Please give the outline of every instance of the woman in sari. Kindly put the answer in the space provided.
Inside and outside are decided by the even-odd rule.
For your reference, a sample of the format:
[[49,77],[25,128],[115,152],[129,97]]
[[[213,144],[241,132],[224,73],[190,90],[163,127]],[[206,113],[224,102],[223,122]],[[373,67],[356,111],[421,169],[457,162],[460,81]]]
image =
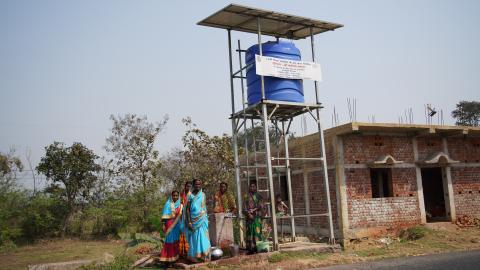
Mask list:
[[163,247],[161,251],[160,257],[160,261],[165,262],[173,262],[177,260],[179,256],[179,242],[181,219],[183,207],[179,198],[179,191],[172,191],[171,195],[165,204],[162,214],[163,230],[165,234],[165,238]]
[[208,228],[208,220],[206,208],[206,197],[202,190],[202,181],[196,178],[193,182],[193,190],[188,199],[188,205],[187,203],[186,213],[189,231],[188,236],[189,241],[188,259],[194,262],[198,262],[199,260],[206,261],[210,260],[210,244]]
[[[186,218],[186,211],[183,211],[181,221],[180,235],[179,242],[179,252],[180,257],[187,257],[188,252],[189,248],[188,239],[188,228]],[[181,193],[180,196],[181,204],[185,206],[187,205],[187,200],[191,193],[192,182],[188,181],[184,184],[184,189]]]
[[251,183],[249,187],[249,192],[246,196],[245,194],[243,211],[245,215],[246,220],[246,241],[247,253],[248,255],[252,254],[257,253],[256,242],[262,240],[262,228],[261,217],[263,208],[263,204],[261,195],[257,193],[257,187],[255,183]]

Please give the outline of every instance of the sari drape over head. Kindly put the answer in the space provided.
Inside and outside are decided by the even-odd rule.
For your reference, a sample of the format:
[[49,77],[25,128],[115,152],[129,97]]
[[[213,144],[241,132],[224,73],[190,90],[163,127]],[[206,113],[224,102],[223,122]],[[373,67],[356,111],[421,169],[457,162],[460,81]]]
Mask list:
[[179,256],[179,242],[181,219],[183,207],[179,198],[175,203],[170,196],[165,205],[162,212],[162,218],[165,222],[165,238],[163,247],[161,251],[160,257],[160,261],[167,262],[172,262],[177,260]]
[[188,200],[189,213],[190,215],[189,219],[192,224],[193,230],[190,230],[188,234],[189,243],[188,258],[194,261],[199,259],[208,260],[210,255],[210,248],[211,246],[209,237],[208,226],[208,220],[206,206],[206,197],[204,193],[200,190],[196,195],[192,193],[189,197]]

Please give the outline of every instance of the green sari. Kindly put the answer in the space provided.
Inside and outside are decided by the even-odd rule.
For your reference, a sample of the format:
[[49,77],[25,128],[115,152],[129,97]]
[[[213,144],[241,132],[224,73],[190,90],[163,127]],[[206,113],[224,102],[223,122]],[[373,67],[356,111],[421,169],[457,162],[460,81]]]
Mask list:
[[[244,206],[243,211],[245,215],[246,227],[246,245],[248,253],[252,254],[257,252],[256,243],[263,240],[262,229],[262,225],[261,218],[263,207],[262,197],[256,192],[254,193],[248,193],[244,198]],[[248,217],[250,213],[251,217]]]

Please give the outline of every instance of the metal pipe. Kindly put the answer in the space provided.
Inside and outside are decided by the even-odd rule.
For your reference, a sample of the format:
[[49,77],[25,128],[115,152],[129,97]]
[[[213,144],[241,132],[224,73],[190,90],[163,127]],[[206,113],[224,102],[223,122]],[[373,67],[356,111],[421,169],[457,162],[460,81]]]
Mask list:
[[[234,158],[235,168],[235,178],[237,189],[238,212],[238,216],[242,218],[242,202],[241,189],[239,161],[238,155],[237,136],[236,125],[235,120],[233,117],[231,121],[232,123],[232,142]],[[228,41],[229,57],[230,79],[231,94],[232,112],[232,116],[235,112],[234,86],[232,71],[233,73],[233,66],[231,38],[231,31],[232,30],[228,29]],[[240,234],[240,242],[241,246],[244,246],[243,234]],[[243,224],[241,221],[239,225],[241,231],[243,228]]]
[[255,63],[251,62],[253,63],[247,64],[247,65],[234,73],[233,74],[234,76],[238,74],[239,73],[244,72],[242,71],[253,65]]
[[237,122],[237,126],[237,134],[238,132],[241,128],[243,125],[245,127],[246,124],[245,119],[244,117],[243,123],[242,121],[240,125],[239,126]]
[[[248,183],[249,185],[250,174],[249,165],[249,152],[248,145],[247,126],[246,111],[245,92],[243,79],[241,79],[241,84],[242,100],[242,104],[244,123],[244,130],[243,128],[244,134],[244,144],[247,168],[247,175],[246,175]],[[241,54],[241,44],[239,39],[238,41],[238,46],[239,64],[241,73],[241,77],[243,77],[243,64]]]
[[[302,215],[286,216],[276,217],[276,219],[285,219],[302,218],[315,217],[328,216],[328,213],[322,213],[320,214],[308,214]],[[269,219],[273,216],[266,215],[268,216],[263,216],[260,218],[265,219]],[[233,218],[240,218],[235,216],[234,216]],[[242,218],[244,218],[243,216]]]
[[277,217],[277,219],[292,219],[293,222],[294,218],[300,218],[313,217],[324,216],[328,216],[328,213],[324,213],[322,214],[313,214],[297,215],[293,215],[287,216]]
[[289,131],[293,118],[290,118],[286,131],[286,133],[289,133]]
[[[329,231],[330,234],[329,239],[330,244],[335,244],[335,239],[334,235],[332,214],[331,207],[330,195],[328,175],[328,169],[327,164],[325,147],[323,130],[322,126],[320,122],[320,108],[316,108],[316,113],[318,121],[317,122],[317,126],[321,144],[321,155],[324,159],[322,163],[323,164],[324,182],[327,204],[328,215]],[[314,28],[310,27],[311,50],[312,52],[312,62],[315,62],[315,55],[314,42],[313,29]],[[314,80],[316,103],[318,105],[320,105],[319,99],[318,86],[318,82]]]
[[[269,184],[270,196],[272,221],[273,239],[273,249],[277,251],[279,247],[278,242],[277,225],[275,204],[273,180],[272,174],[272,170],[270,146],[268,124],[268,120],[267,105],[264,103],[262,103],[262,111],[263,119],[262,119],[264,131],[265,143],[265,155],[267,170],[267,175]],[[257,16],[258,39],[260,55],[264,55],[263,54],[261,39],[261,27],[260,18]],[[261,80],[262,102],[265,98],[265,91],[264,78],[265,77],[261,76]]]
[[276,111],[279,107],[279,105],[277,104],[268,116],[268,119],[272,119],[271,118]]
[[297,160],[314,161],[320,161],[324,159],[322,158],[287,158],[289,157],[282,158],[272,157],[272,160]]
[[[252,143],[254,154],[255,174],[255,179],[259,178],[258,177],[258,162],[256,153],[257,145],[256,147],[255,129],[254,121],[255,120],[251,119],[251,120],[252,140],[253,144]],[[250,186],[250,179],[248,179],[248,186]],[[266,167],[266,165],[263,165],[263,167]]]
[[[257,21],[258,37],[258,43],[260,56],[263,56],[263,52],[261,36],[261,30],[260,17],[257,17]],[[266,99],[265,86],[264,80],[264,76],[262,75],[260,76],[261,80],[261,87],[262,101]]]
[[[282,126],[284,138],[285,146],[285,158],[286,162],[285,164],[287,180],[288,196],[289,204],[290,216],[294,216],[293,204],[293,200],[291,184],[291,177],[290,164],[289,160],[292,158],[289,158],[288,137],[288,133],[285,133],[284,127],[284,123],[282,121]],[[291,234],[292,238],[291,240],[293,243],[296,239],[295,228],[295,221],[293,217],[291,220]]]
[[[264,168],[267,166],[263,165],[250,165],[248,166],[242,165],[239,167],[244,168],[248,168],[246,167],[253,168]],[[286,166],[282,165],[272,165],[272,168],[283,168]]]

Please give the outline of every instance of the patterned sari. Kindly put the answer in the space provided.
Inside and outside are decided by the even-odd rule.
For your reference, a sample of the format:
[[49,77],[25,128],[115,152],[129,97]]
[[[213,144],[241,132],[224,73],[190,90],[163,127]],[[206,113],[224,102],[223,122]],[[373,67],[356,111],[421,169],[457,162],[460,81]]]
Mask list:
[[220,191],[215,194],[215,202],[214,213],[223,213],[232,212],[234,211],[231,211],[236,209],[236,203],[233,194],[228,191],[223,194],[222,195]]
[[183,206],[179,198],[175,203],[170,196],[163,209],[162,220],[165,220],[165,238],[163,247],[161,251],[160,257],[160,261],[165,262],[172,262],[177,260],[179,256],[179,242],[181,218],[182,214]]
[[[186,212],[187,211],[183,211],[180,223],[181,223],[180,227],[181,233],[180,231],[179,246],[179,252],[181,257],[187,257],[189,248],[188,239],[188,234],[189,230],[187,225]],[[188,193],[182,192],[180,196],[181,203],[185,206],[187,205],[187,200],[191,193],[189,190]]]
[[206,208],[206,197],[204,193],[200,190],[196,195],[190,194],[188,201],[188,205],[190,213],[190,219],[188,219],[192,222],[193,232],[191,229],[188,235],[189,248],[188,253],[188,258],[193,261],[197,261],[199,259],[208,260],[210,255],[210,248],[211,246],[209,238],[208,224],[208,220]]
[[[253,253],[257,252],[256,247],[257,241],[263,240],[262,231],[261,214],[262,216],[263,205],[262,198],[257,192],[253,193],[249,192],[244,198],[244,206],[243,211],[245,215],[246,227],[246,244],[248,253]],[[250,218],[248,214],[251,214],[252,218]]]

